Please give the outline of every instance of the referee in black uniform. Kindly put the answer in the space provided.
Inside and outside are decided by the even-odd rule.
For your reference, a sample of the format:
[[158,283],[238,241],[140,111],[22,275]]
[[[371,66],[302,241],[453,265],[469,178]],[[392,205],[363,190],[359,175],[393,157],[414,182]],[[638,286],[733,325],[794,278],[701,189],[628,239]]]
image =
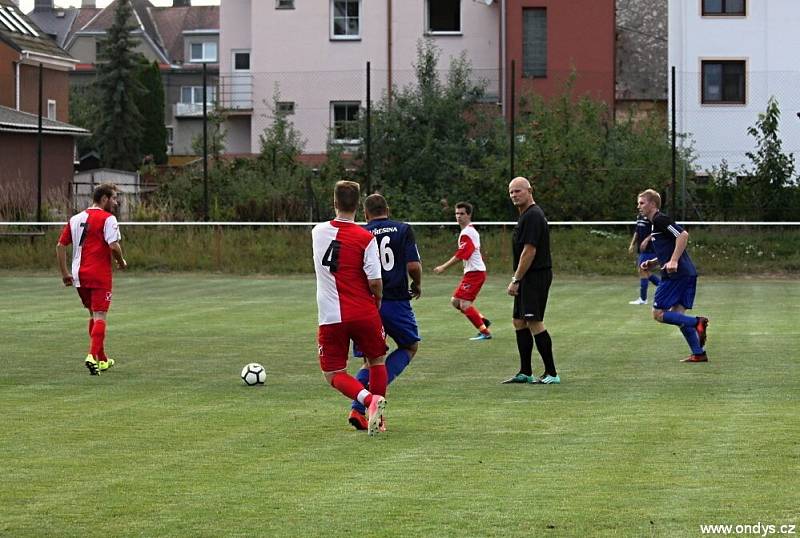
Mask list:
[[[517,177],[509,183],[509,195],[512,202],[519,212],[519,218],[513,232],[512,243],[514,273],[507,289],[508,294],[514,297],[513,320],[520,359],[519,373],[502,383],[558,384],[560,380],[554,364],[551,338],[544,325],[544,317],[552,276],[552,267],[548,224],[544,212],[533,200],[533,188],[525,177]],[[537,377],[533,374],[531,360],[534,343],[544,365],[544,375]]]

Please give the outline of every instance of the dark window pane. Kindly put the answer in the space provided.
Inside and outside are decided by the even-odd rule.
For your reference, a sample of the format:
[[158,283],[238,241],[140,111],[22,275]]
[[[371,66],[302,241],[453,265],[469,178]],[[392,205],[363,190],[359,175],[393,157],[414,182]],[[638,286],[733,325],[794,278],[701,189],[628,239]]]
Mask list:
[[460,0],[429,0],[428,4],[429,12],[429,31],[434,32],[457,32],[461,30],[460,25]]
[[739,62],[723,64],[723,98],[725,101],[744,102],[744,64]]
[[203,47],[201,43],[196,43],[191,45],[191,60],[201,60],[203,57]]
[[334,35],[340,36],[343,35],[347,35],[345,23],[345,19],[340,19],[336,18],[338,19],[334,19]]
[[342,17],[346,16],[346,11],[347,1],[335,1],[334,4],[334,17]]
[[523,10],[523,77],[545,77],[547,74],[547,24],[546,9],[536,8]]
[[347,16],[352,17],[359,17],[359,4],[358,0],[357,0],[347,2],[347,9],[346,7]]
[[357,18],[353,19],[348,19],[348,35],[355,36],[359,35],[359,21]]
[[703,13],[722,13],[723,5],[723,0],[703,0]]
[[745,0],[725,0],[725,9],[726,13],[733,14],[745,14]]
[[722,101],[722,65],[718,63],[703,63],[703,101],[707,102]]
[[250,53],[235,53],[235,69],[240,70],[250,70]]

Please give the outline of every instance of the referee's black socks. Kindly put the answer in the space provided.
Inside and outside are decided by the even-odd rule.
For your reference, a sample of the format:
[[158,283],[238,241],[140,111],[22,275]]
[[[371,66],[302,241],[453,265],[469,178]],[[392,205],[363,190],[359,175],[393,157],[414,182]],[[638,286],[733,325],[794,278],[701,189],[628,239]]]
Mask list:
[[[546,330],[533,336],[535,340],[536,346],[537,349],[542,358],[545,370],[545,374],[552,376],[557,376],[552,350],[552,343],[551,338],[547,330]],[[519,334],[518,336],[518,343],[519,341]]]

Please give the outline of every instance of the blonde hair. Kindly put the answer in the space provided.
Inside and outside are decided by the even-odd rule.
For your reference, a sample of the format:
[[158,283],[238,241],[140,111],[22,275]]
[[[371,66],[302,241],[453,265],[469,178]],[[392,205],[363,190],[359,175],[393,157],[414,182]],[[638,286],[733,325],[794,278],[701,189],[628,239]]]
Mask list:
[[647,189],[638,194],[638,198],[644,198],[650,202],[654,202],[657,208],[660,209],[661,207],[661,198],[660,194],[656,191],[652,189]]

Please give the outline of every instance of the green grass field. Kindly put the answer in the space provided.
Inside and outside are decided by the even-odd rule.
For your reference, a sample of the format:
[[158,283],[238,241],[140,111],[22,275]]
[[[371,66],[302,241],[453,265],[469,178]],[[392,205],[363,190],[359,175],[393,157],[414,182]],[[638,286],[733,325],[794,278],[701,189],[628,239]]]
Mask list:
[[[307,276],[273,278],[130,274],[117,275],[106,348],[118,363],[109,373],[91,378],[81,363],[87,349],[86,318],[74,290],[61,287],[58,277],[0,274],[0,354],[3,363],[0,390],[0,536],[204,536],[470,536],[701,536],[700,524],[800,524],[800,331],[797,313],[800,283],[792,280],[700,280],[696,312],[710,317],[709,364],[680,364],[688,351],[677,329],[653,322],[648,308],[626,304],[637,294],[637,279],[558,279],[553,286],[547,320],[563,382],[562,386],[500,385],[518,366],[505,279],[490,278],[477,304],[494,322],[495,340],[470,343],[474,330],[449,305],[449,295],[458,278],[455,269],[445,276],[426,276],[422,298],[415,306],[424,340],[415,361],[389,390],[388,432],[371,439],[346,423],[347,400],[324,383],[316,359],[316,311],[313,279]],[[261,362],[269,372],[266,387],[244,387],[237,374],[250,361]]]

